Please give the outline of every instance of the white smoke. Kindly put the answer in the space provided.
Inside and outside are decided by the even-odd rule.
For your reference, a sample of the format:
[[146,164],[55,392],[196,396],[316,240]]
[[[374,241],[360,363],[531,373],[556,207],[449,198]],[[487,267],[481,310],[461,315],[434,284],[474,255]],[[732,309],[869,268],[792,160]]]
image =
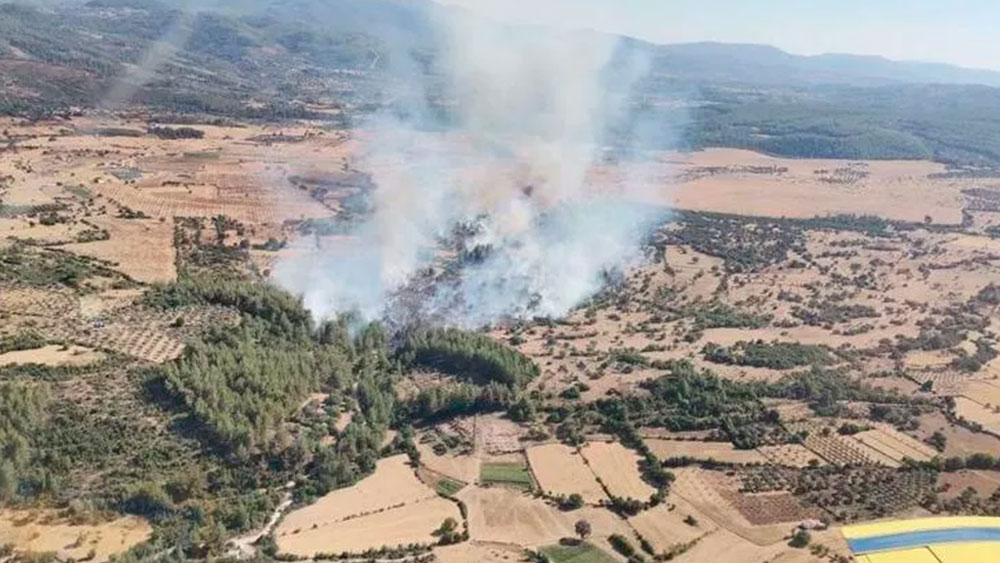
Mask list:
[[[606,35],[506,27],[476,19],[452,16],[436,24],[441,43],[435,65],[444,79],[424,91],[422,82],[406,108],[407,119],[385,116],[376,121],[358,167],[371,173],[375,184],[373,214],[339,245],[299,253],[275,266],[274,277],[289,289],[304,296],[306,306],[322,317],[354,309],[367,319],[400,315],[401,289],[410,291],[429,267],[442,265],[441,243],[458,224],[475,226],[466,248],[489,248],[482,259],[466,265],[424,292],[419,315],[439,321],[464,326],[478,326],[511,317],[561,316],[602,287],[609,271],[620,269],[641,257],[641,241],[660,211],[647,205],[650,182],[622,180],[621,175],[597,173],[611,130],[629,122],[630,89],[646,72],[644,61],[622,56],[617,39]],[[454,120],[446,133],[421,130],[429,111],[422,101],[438,94]]]

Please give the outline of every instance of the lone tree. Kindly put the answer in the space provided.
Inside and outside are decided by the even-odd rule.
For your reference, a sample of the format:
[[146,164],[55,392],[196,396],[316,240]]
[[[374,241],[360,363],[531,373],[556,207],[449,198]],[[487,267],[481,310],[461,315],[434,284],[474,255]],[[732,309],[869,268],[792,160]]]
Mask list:
[[575,531],[580,537],[582,542],[586,537],[590,535],[592,531],[591,524],[587,521],[581,519],[575,523]]
[[804,548],[808,546],[811,542],[811,536],[808,531],[804,530],[798,530],[793,536],[790,542],[789,541],[789,546],[796,548]]

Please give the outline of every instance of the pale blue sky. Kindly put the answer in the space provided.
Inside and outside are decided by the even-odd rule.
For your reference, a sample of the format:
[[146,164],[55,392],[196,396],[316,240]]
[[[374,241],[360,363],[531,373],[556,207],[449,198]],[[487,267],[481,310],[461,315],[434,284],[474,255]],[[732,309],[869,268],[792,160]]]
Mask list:
[[972,67],[1000,70],[1000,0],[631,0],[438,0],[443,3],[461,5],[498,19],[597,30],[633,36],[661,43],[704,41],[744,42],[770,44],[797,54],[846,53],[882,55],[894,59],[945,62]]

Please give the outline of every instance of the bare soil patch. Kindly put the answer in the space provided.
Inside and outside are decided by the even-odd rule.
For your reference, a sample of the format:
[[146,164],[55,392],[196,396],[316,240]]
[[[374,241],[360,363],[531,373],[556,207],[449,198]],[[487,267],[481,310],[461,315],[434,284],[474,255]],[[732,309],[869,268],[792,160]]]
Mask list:
[[48,345],[40,348],[8,352],[0,355],[0,367],[15,364],[25,364],[32,363],[52,366],[69,365],[79,366],[96,362],[105,358],[102,353],[80,346]]

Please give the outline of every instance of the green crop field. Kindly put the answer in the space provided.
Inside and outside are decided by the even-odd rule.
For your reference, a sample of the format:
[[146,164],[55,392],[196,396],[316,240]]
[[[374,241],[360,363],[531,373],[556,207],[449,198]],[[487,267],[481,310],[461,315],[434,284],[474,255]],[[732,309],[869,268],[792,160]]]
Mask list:
[[506,484],[510,484],[528,489],[532,488],[533,482],[529,471],[527,467],[524,463],[514,462],[500,462],[496,463],[484,463],[481,468],[480,481],[483,483]]
[[589,543],[582,543],[577,545],[554,545],[541,548],[540,551],[550,559],[553,563],[610,563],[616,560],[600,549]]
[[452,496],[462,489],[465,485],[458,481],[446,478],[442,478],[434,483],[435,490],[440,494],[448,496]]

